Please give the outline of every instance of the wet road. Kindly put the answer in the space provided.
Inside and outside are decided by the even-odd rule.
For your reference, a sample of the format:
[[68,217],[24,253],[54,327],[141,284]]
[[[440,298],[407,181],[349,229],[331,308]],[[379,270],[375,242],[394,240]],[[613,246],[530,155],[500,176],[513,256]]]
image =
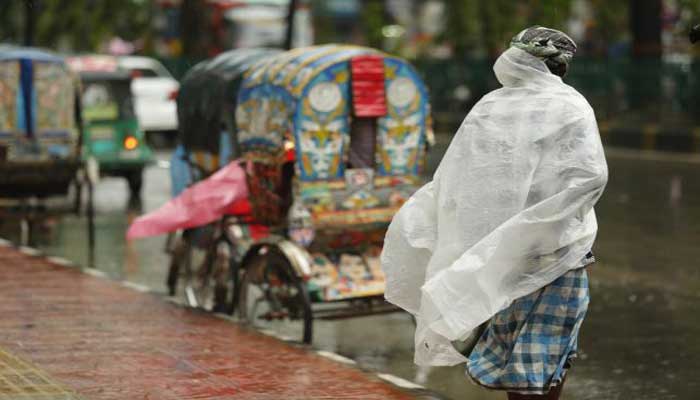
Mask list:
[[[597,208],[600,230],[595,252],[599,262],[590,268],[592,301],[580,339],[580,358],[575,364],[565,389],[565,398],[572,400],[605,399],[700,399],[700,320],[697,309],[700,301],[700,247],[696,244],[700,239],[700,159],[679,160],[671,156],[657,160],[634,153],[609,151],[610,181],[607,191]],[[365,367],[391,373],[422,384],[452,399],[504,399],[504,394],[488,392],[472,385],[467,381],[461,367],[428,369],[417,368],[412,364],[413,324],[405,314],[393,314],[383,316],[316,322],[314,347],[339,353],[355,360]],[[146,170],[143,201],[140,207],[129,208],[126,183],[118,179],[103,179],[96,188],[97,266],[111,276],[148,285],[163,292],[167,260],[163,252],[164,236],[126,243],[123,235],[130,220],[141,213],[155,209],[169,198],[168,174],[162,163]],[[50,253],[84,263],[86,259],[84,222],[74,217],[65,217],[48,223],[42,232],[40,247]],[[440,152],[438,148],[432,158],[437,161]],[[165,161],[167,153],[158,156]]]

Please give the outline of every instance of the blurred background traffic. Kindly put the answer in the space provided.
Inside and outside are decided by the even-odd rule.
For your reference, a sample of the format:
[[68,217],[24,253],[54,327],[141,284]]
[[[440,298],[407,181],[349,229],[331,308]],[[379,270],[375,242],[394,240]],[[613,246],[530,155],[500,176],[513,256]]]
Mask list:
[[[19,242],[28,242],[51,254],[95,266],[114,278],[139,283],[166,294],[164,280],[170,263],[164,236],[126,242],[125,229],[136,216],[158,208],[172,196],[168,170],[173,150],[178,143],[177,101],[181,80],[195,64],[231,49],[254,47],[286,48],[328,43],[346,43],[374,47],[411,61],[429,89],[435,139],[427,158],[426,179],[433,172],[459,124],[474,103],[498,85],[491,70],[493,62],[517,31],[536,24],[564,30],[580,45],[566,81],[586,96],[596,112],[610,167],[610,183],[597,208],[600,231],[595,251],[598,262],[591,270],[592,304],[580,340],[581,354],[565,390],[569,399],[696,399],[700,393],[700,380],[695,370],[700,361],[700,325],[695,308],[700,297],[700,271],[697,266],[700,231],[700,182],[697,178],[700,147],[700,64],[696,59],[698,51],[688,40],[689,29],[700,21],[700,0],[299,0],[13,0],[0,2],[0,51],[31,45],[62,55],[79,80],[84,131],[83,156],[90,161],[86,173],[94,177],[94,260],[84,251],[89,239],[82,218],[68,214],[47,216],[29,230],[12,216],[19,210],[0,193],[0,236]],[[413,366],[413,324],[405,314],[395,314],[337,321],[316,322],[313,346],[352,358],[366,368],[390,372],[423,385],[449,398],[501,398],[469,385],[461,368],[423,369]],[[2,102],[15,101],[3,92]]]

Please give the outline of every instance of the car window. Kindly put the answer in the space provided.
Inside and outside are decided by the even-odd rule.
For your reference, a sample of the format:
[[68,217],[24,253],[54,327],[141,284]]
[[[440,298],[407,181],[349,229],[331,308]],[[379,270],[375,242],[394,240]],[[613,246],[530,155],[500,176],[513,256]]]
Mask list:
[[98,82],[84,83],[81,99],[83,114],[83,118],[87,121],[115,121],[121,119],[127,119],[133,117],[133,106],[128,81],[123,82],[111,81],[102,81]]

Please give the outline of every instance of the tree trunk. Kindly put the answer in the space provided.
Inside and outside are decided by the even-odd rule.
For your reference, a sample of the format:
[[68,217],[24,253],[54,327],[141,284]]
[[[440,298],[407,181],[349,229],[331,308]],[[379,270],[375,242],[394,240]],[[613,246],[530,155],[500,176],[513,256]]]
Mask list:
[[207,27],[204,13],[207,6],[203,0],[183,0],[181,6],[180,25],[183,50],[183,55],[193,58],[202,58],[208,56],[207,52],[208,46],[204,42],[204,31]]
[[293,45],[294,27],[294,18],[297,6],[298,0],[290,0],[287,18],[287,29],[285,41],[285,49],[291,49]]
[[629,17],[633,40],[632,49],[633,62],[635,66],[626,72],[628,106],[643,124],[660,122],[664,100],[661,95],[661,58],[662,54],[661,35],[662,0],[630,0],[629,7]]
[[649,58],[660,58],[662,53],[661,40],[661,26],[662,0],[630,0],[629,6],[631,30],[633,37],[633,47],[632,49],[634,57]]
[[34,42],[35,22],[35,5],[36,7],[35,0],[25,0],[24,4],[25,6],[25,24],[24,41],[24,45],[29,47],[33,46]]

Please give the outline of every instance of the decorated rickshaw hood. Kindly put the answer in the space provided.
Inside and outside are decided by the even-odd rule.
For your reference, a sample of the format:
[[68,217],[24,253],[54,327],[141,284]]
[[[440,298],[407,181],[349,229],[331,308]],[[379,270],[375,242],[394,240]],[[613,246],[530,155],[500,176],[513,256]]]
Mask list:
[[235,109],[235,103],[243,73],[249,69],[256,62],[280,53],[280,50],[270,49],[235,49],[221,54],[211,59],[200,62],[190,69],[182,80],[177,99],[180,140],[190,152],[202,151],[218,155],[220,151],[220,142],[219,133],[223,121],[228,121],[232,127],[234,122],[232,117]]
[[405,61],[373,49],[356,46],[336,45],[325,45],[309,48],[297,49],[264,59],[253,65],[245,74],[238,97],[236,113],[238,142],[244,152],[279,155],[279,150],[286,146],[295,148],[298,165],[298,178],[302,181],[343,179],[352,121],[355,116],[352,82],[355,78],[351,70],[351,60],[361,57],[376,56],[383,65],[385,90],[380,94],[387,99],[387,114],[376,118],[376,152],[377,164],[375,168],[377,176],[417,175],[420,171],[429,115],[427,89],[413,67]]

